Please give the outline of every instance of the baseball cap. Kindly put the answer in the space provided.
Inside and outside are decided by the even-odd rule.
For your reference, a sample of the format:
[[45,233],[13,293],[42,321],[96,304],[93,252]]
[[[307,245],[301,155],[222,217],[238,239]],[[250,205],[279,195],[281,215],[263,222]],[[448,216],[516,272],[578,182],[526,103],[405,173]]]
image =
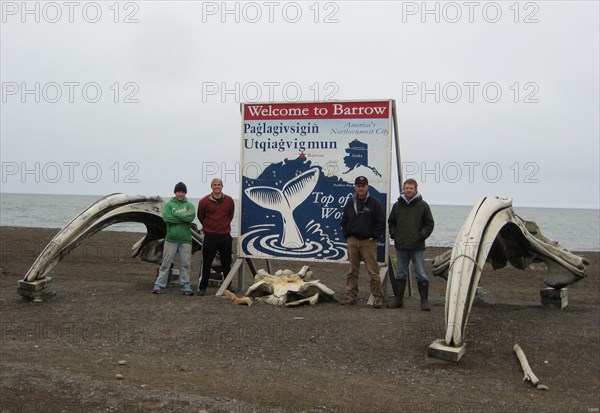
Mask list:
[[355,180],[355,185],[368,185],[368,179],[364,176],[358,176]]

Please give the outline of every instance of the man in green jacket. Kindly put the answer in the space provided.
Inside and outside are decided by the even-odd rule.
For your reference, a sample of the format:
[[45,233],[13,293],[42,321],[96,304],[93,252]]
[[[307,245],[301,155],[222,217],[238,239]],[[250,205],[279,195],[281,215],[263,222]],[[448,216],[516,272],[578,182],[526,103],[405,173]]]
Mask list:
[[175,196],[165,203],[163,209],[163,219],[166,223],[167,231],[164,244],[162,262],[152,293],[159,294],[166,288],[168,280],[168,274],[176,255],[179,255],[180,269],[180,282],[182,294],[191,296],[193,293],[190,284],[189,276],[191,267],[192,243],[192,238],[190,226],[195,217],[195,207],[186,199],[187,189],[185,183],[179,182],[174,189]]
[[421,310],[430,311],[428,300],[428,288],[429,284],[425,269],[425,240],[432,234],[434,227],[434,220],[429,206],[423,199],[421,195],[417,190],[418,186],[414,179],[407,179],[403,185],[403,191],[393,207],[388,220],[390,237],[394,239],[398,266],[396,277],[398,281],[400,293],[388,307],[393,308],[401,308],[409,270],[409,262],[412,261],[417,281],[418,288],[421,299]]

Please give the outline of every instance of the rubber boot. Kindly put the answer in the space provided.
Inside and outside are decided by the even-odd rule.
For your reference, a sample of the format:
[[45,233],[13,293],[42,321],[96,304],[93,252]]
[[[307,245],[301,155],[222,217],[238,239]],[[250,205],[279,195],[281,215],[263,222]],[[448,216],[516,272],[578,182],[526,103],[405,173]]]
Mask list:
[[398,287],[398,296],[394,296],[392,302],[388,304],[388,308],[402,308],[403,306],[403,299],[407,281],[406,277],[405,279],[400,280],[396,280]]
[[429,282],[427,281],[417,281],[418,289],[421,299],[421,301],[420,306],[422,311],[430,311],[431,309],[428,302],[428,290]]

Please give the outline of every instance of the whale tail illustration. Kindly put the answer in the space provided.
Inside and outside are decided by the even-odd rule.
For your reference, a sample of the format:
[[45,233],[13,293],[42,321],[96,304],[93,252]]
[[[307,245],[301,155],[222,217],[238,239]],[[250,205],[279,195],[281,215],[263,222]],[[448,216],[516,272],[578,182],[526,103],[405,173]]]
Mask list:
[[307,199],[314,189],[318,181],[319,175],[319,168],[312,168],[293,178],[285,184],[281,190],[277,188],[265,186],[259,186],[245,189],[245,194],[254,202],[263,208],[280,212],[283,224],[283,233],[281,244],[286,247],[291,247],[298,248],[304,245],[303,237],[293,217],[294,210]]

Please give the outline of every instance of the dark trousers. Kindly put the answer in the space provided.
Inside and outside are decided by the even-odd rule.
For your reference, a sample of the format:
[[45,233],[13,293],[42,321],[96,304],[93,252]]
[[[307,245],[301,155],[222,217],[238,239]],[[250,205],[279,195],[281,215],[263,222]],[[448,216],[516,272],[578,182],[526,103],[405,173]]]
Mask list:
[[225,278],[230,271],[231,267],[232,241],[231,235],[227,234],[223,235],[205,234],[202,248],[203,254],[203,262],[200,274],[199,289],[206,289],[208,284],[212,263],[218,251],[220,258],[222,272]]

